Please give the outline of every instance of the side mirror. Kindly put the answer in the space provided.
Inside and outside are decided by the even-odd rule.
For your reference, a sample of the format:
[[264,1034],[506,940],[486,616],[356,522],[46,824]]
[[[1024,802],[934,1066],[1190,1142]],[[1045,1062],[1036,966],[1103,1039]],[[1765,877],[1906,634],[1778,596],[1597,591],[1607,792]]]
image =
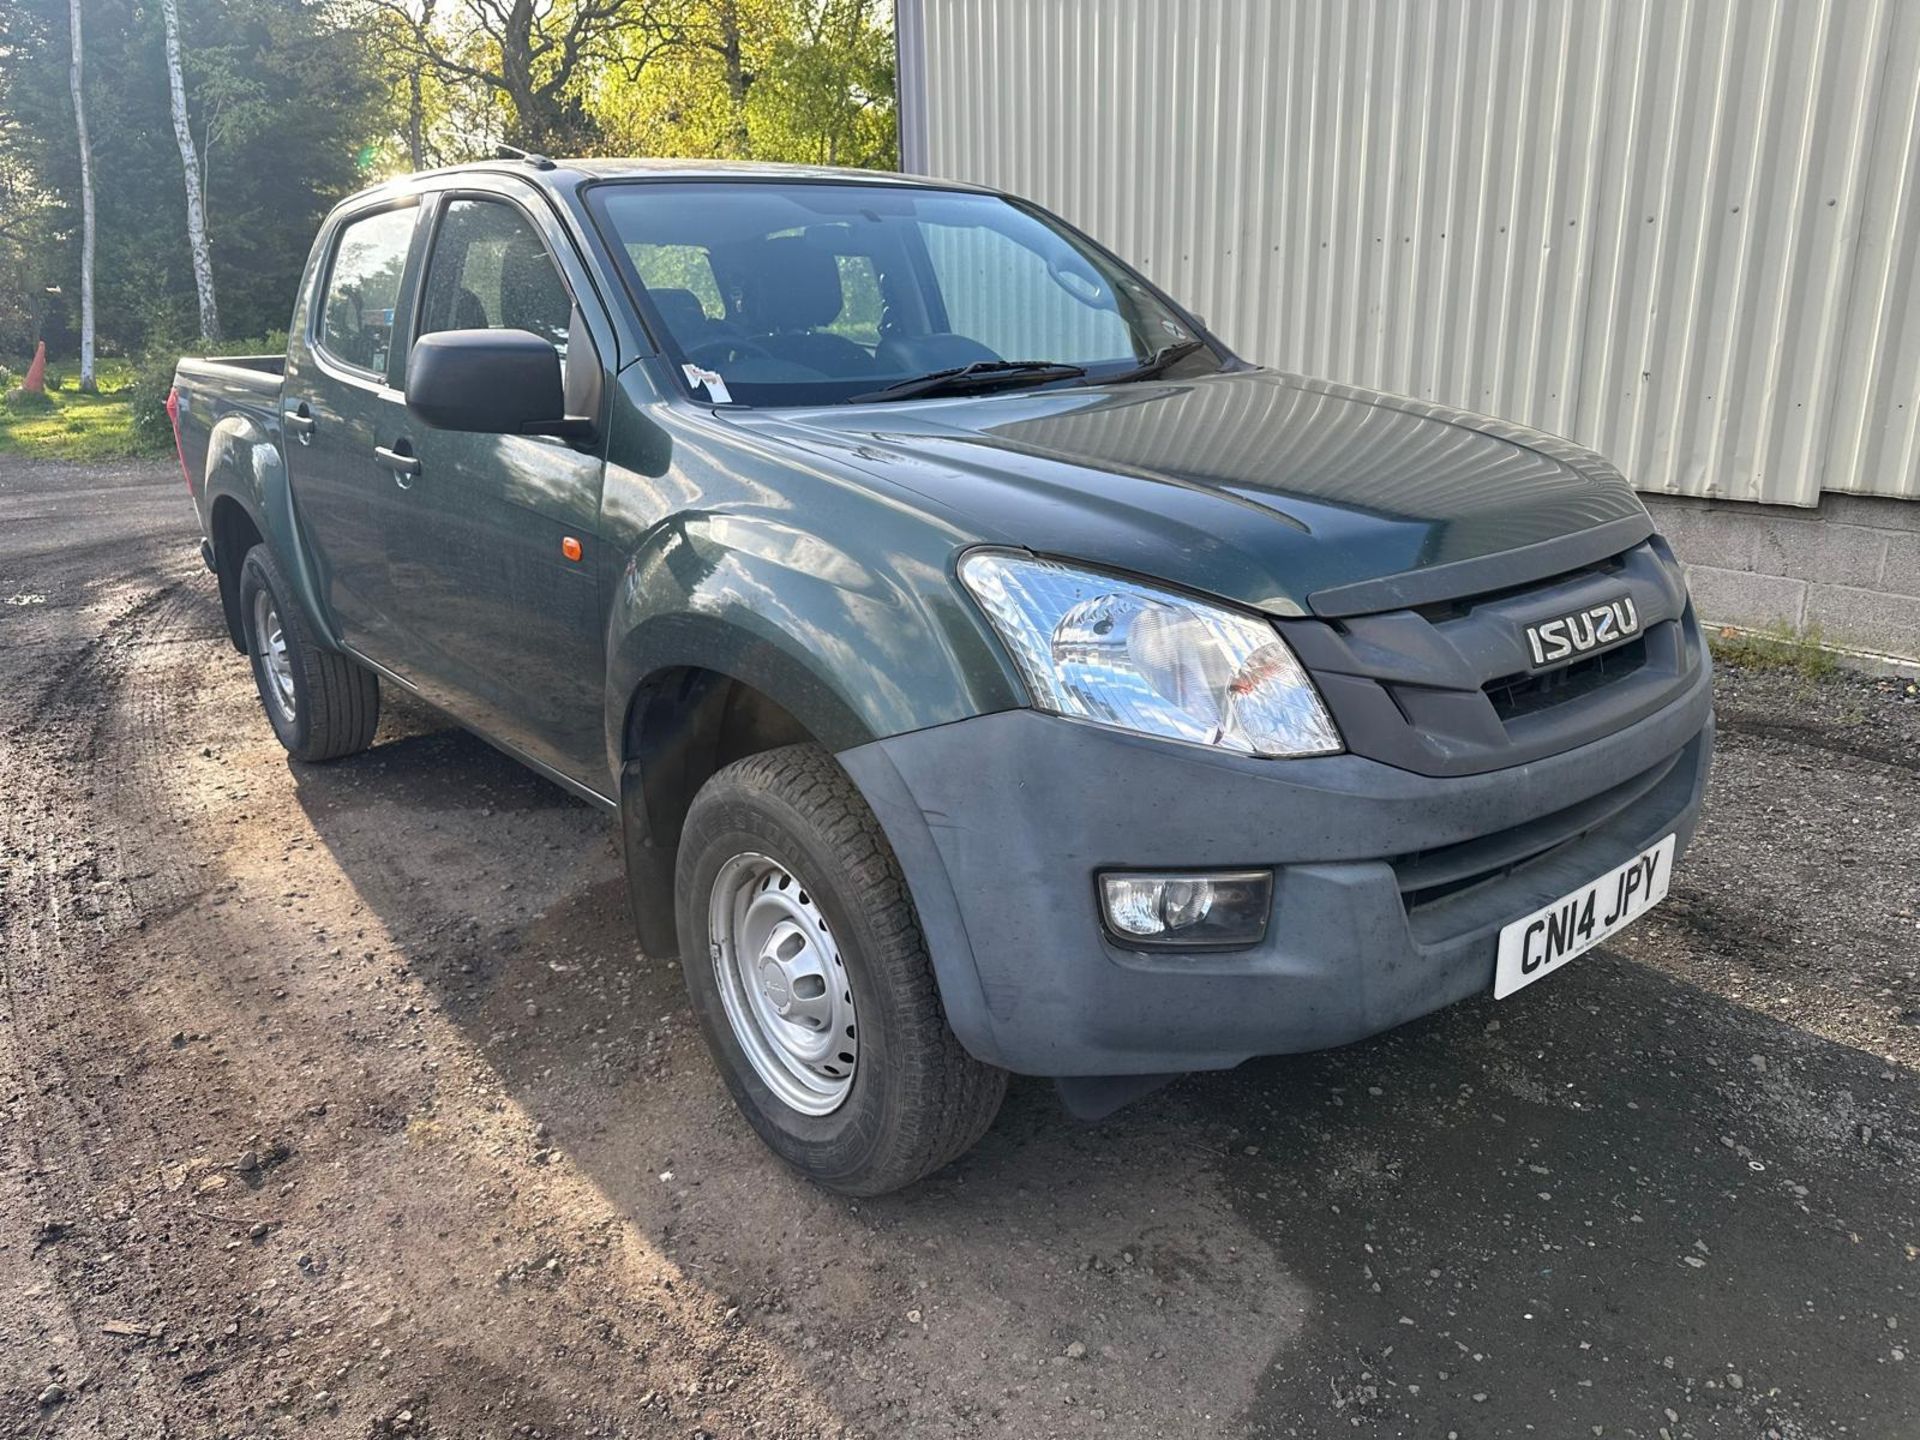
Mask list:
[[447,330],[422,336],[414,343],[407,366],[406,401],[409,412],[426,424],[440,429],[495,434],[534,434],[576,439],[592,434],[592,420],[567,416],[560,358],[554,344],[530,332],[512,329]]

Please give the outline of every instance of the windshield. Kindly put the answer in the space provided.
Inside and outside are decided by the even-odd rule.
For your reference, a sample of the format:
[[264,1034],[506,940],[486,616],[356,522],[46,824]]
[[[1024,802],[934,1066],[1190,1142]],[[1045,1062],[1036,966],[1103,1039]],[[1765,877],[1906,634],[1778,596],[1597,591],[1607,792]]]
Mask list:
[[[855,183],[699,181],[610,184],[594,188],[591,203],[609,240],[631,267],[628,277],[693,395],[725,403],[803,405],[895,398],[876,391],[937,372],[979,365],[955,386],[1099,381],[1128,375],[1177,346],[1184,351],[1170,368],[1184,375],[1219,368],[1220,359],[1145,281],[1045,218],[994,195]],[[1074,369],[1024,376],[1001,362],[1041,362]]]

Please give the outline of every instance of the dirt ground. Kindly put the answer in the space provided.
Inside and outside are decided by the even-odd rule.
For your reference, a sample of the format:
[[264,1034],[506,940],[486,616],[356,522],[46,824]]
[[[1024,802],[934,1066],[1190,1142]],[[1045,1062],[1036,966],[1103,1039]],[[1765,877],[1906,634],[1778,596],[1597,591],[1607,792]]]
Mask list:
[[177,468],[0,462],[0,1436],[848,1437],[1593,1436],[1911,1439],[1920,1414],[1920,704],[1897,682],[1726,674],[1710,816],[1666,906],[1615,946],[1504,1003],[1473,1002],[1353,1049],[1188,1079],[1093,1127],[1067,1119],[1042,1081],[1021,1081],[979,1150],[908,1194],[855,1204],[820,1193],[776,1166],[729,1106],[686,1011],[676,967],[641,955],[630,937],[612,836],[602,818],[424,710],[393,702],[371,753],[328,768],[290,765],[260,715],[245,664],[225,642]]

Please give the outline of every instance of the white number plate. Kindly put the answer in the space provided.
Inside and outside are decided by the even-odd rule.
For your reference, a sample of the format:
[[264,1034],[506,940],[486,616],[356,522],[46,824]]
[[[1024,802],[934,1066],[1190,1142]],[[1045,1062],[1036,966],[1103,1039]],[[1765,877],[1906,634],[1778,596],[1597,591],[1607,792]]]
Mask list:
[[1495,999],[1503,998],[1536,981],[1625,927],[1668,894],[1677,837],[1669,835],[1651,848],[1580,889],[1501,929],[1494,990]]

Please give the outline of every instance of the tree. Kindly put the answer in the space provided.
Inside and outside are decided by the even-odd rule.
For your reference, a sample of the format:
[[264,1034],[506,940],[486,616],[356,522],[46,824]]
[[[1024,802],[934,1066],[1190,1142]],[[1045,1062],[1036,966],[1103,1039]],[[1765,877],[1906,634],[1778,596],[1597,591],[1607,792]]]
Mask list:
[[[48,338],[58,298],[56,294],[63,260],[54,237],[54,208],[21,147],[18,127],[0,114],[0,361],[32,353],[37,341]],[[54,333],[49,344],[58,345],[63,337]]]
[[748,91],[755,77],[747,67],[746,51],[747,41],[742,22],[740,0],[712,0],[704,9],[706,22],[686,26],[682,32],[692,44],[705,51],[718,62],[727,106],[727,120],[723,154],[744,159],[752,152],[747,112]]
[[87,128],[87,111],[84,90],[84,51],[81,0],[68,0],[70,42],[69,83],[75,120],[75,136],[78,149],[83,213],[83,235],[80,268],[81,294],[80,389],[95,390],[95,357],[94,268],[96,229],[91,148]]
[[178,0],[161,0],[165,42],[164,49],[168,79],[171,119],[182,166],[186,196],[186,226],[195,284],[201,338],[212,341],[221,339],[198,157],[188,118],[180,51]]
[[[180,0],[187,79],[195,98],[205,201],[213,224],[210,240],[224,330],[231,335],[258,336],[286,327],[310,243],[324,215],[337,200],[379,178],[378,142],[396,118],[377,38],[339,7],[315,5],[311,0]],[[187,277],[176,269],[173,284],[185,291]]]
[[897,162],[891,6],[883,0],[701,0],[680,6],[659,24],[659,41],[643,86],[629,65],[603,68],[589,90],[589,108],[614,153],[708,155],[888,168]]
[[580,84],[596,67],[618,61],[639,69],[623,40],[642,34],[664,35],[672,0],[512,0],[463,0],[455,13],[436,22],[425,0],[366,0],[369,6],[395,22],[389,32],[406,52],[450,83],[466,82],[494,93],[509,106],[508,141],[547,154],[583,154],[595,151],[599,130],[580,99]]
[[416,172],[427,168],[427,137],[425,64],[418,52],[424,45],[432,25],[435,0],[422,0],[418,23],[409,25],[409,33],[415,44],[413,53],[409,55],[407,68],[408,96],[406,135],[410,168]]
[[799,0],[795,22],[775,40],[769,61],[770,83],[760,87],[755,99],[764,118],[758,122],[782,147],[781,159],[891,169],[899,164],[895,96],[895,52],[889,7],[878,0]]
[[[886,166],[894,158],[891,7],[886,0],[0,0],[0,359],[15,360],[42,332],[59,360],[75,353],[74,321],[86,321],[100,355],[132,355],[186,344],[214,318],[228,335],[260,337],[286,326],[313,234],[332,203],[385,173],[474,157],[502,138],[555,152],[709,155]],[[200,303],[205,275],[217,277],[217,311]],[[200,236],[182,195],[197,183]]]
[[[285,327],[313,233],[332,203],[373,180],[379,141],[395,124],[395,102],[374,37],[334,6],[307,0],[176,0],[180,56],[222,328],[229,335],[259,336]],[[97,340],[101,353],[133,354],[186,342],[200,330],[196,278],[182,201],[183,167],[172,118],[163,17],[155,0],[84,0],[86,99],[97,235],[95,273]],[[45,257],[39,287],[56,286],[78,307],[83,194],[65,62],[69,0],[0,0],[0,146],[30,173],[41,208],[34,233]],[[20,292],[29,282],[0,258],[0,292]],[[64,344],[56,302],[48,314],[50,348]]]
[[491,152],[504,135],[494,91],[442,70],[429,59],[442,28],[440,21],[441,0],[417,0],[391,5],[356,0],[355,23],[371,41],[370,50],[379,58],[380,76],[393,95],[394,129],[380,147],[382,164],[417,171]]

